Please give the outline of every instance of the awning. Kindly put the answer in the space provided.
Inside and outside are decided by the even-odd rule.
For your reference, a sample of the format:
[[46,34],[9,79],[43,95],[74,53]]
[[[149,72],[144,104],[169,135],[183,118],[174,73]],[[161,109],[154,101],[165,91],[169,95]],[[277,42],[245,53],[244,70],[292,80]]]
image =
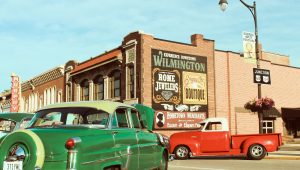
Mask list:
[[300,108],[282,108],[282,118],[286,120],[291,119],[300,119]]
[[276,117],[274,118],[278,117],[281,117],[281,114],[275,107],[271,107],[273,108],[267,110],[263,110],[263,117]]

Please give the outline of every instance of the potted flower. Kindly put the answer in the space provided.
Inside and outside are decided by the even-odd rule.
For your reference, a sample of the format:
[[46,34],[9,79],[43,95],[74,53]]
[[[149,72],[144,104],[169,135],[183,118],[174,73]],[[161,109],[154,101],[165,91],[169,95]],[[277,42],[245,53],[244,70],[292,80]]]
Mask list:
[[275,103],[273,99],[266,97],[264,98],[258,99],[254,99],[247,102],[244,106],[245,109],[250,110],[253,112],[256,112],[270,109],[271,108],[275,105]]

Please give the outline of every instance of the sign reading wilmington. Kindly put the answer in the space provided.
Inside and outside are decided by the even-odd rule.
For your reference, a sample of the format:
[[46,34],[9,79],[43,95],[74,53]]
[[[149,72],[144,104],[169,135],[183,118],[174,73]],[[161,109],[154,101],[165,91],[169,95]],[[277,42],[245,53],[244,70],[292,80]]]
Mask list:
[[[152,107],[155,111],[156,118],[155,121],[156,123],[155,128],[160,129],[176,129],[197,128],[201,120],[205,119],[208,111],[207,102],[207,58],[205,57],[166,51],[154,49],[151,52],[152,62]],[[171,115],[182,115],[179,117],[175,117]],[[193,114],[193,117],[189,116]]]
[[164,52],[160,51],[159,50],[158,55],[153,55],[154,66],[160,67],[177,69],[189,71],[198,72],[205,72],[206,70],[206,65],[205,63],[201,63],[196,61],[196,57],[194,57],[182,55],[171,53],[166,53],[168,52],[162,53]]

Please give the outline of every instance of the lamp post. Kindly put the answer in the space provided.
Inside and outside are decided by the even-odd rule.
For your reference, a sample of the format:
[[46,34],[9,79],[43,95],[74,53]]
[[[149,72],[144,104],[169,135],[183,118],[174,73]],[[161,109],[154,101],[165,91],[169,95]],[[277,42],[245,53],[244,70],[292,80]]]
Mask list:
[[[256,8],[256,4],[254,0],[253,5],[250,5],[246,3],[242,0],[240,0],[241,3],[248,8],[252,15],[254,20],[255,32],[255,47],[256,53],[255,51],[256,57],[256,62],[257,66],[256,66],[259,70],[260,66],[259,50],[258,35],[257,21]],[[262,129],[263,125],[263,118],[262,111],[258,111],[259,127],[259,133],[263,133]],[[220,7],[222,11],[225,11],[228,5],[228,4],[227,0],[220,0],[219,3]],[[258,84],[258,99],[261,99],[261,84]]]

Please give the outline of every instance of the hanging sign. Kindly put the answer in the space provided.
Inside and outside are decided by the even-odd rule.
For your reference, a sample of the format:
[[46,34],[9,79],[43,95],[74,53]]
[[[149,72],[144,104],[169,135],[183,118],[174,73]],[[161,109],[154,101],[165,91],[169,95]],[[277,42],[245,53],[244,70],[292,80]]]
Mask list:
[[18,112],[19,110],[20,93],[20,81],[18,76],[14,74],[12,74],[11,78],[12,78],[11,95],[11,103],[10,112]]

